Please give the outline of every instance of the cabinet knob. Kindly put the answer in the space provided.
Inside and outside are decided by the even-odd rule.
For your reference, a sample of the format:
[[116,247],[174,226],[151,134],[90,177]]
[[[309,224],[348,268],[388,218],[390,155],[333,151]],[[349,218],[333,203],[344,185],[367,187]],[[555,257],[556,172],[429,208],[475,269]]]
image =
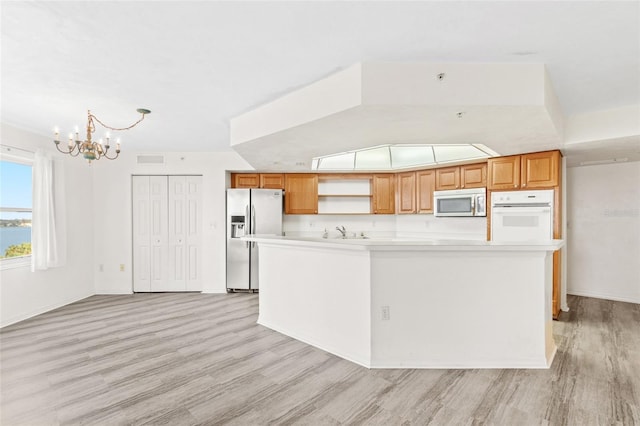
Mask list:
[[526,184],[522,184],[522,187],[526,187]]
[[517,186],[518,185],[514,184],[514,188],[517,188]]

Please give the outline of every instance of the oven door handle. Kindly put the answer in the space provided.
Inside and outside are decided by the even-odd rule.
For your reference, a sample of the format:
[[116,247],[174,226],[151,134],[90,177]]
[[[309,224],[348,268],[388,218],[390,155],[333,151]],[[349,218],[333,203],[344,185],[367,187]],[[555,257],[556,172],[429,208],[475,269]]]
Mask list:
[[493,213],[498,214],[515,214],[519,215],[521,214],[542,213],[551,213],[551,208],[523,208],[501,207],[493,207],[492,209]]

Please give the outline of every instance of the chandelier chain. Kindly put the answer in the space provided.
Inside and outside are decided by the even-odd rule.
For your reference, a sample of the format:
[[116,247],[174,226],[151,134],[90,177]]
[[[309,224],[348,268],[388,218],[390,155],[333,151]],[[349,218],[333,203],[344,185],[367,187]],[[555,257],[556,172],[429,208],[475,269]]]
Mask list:
[[[145,114],[142,114],[142,117],[137,121],[131,125],[127,127],[121,128],[117,128],[109,126],[105,124],[101,121],[94,115],[93,114],[89,114],[91,118],[92,118],[104,127],[110,130],[117,131],[121,131],[128,130],[134,127],[142,121],[144,120]],[[95,126],[94,128],[91,130],[95,130]]]

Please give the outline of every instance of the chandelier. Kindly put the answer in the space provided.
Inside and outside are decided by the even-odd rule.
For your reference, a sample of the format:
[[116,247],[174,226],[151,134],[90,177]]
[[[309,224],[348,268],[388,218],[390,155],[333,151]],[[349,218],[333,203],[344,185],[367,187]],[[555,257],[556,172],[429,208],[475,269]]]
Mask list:
[[98,160],[103,157],[110,160],[114,160],[119,156],[120,150],[120,139],[118,138],[116,142],[115,155],[109,155],[110,143],[110,133],[106,134],[105,140],[101,139],[98,142],[92,141],[92,135],[95,131],[95,127],[94,120],[107,129],[114,131],[122,131],[131,129],[144,120],[145,115],[150,113],[151,111],[147,109],[140,108],[136,111],[142,115],[140,119],[128,127],[118,128],[107,126],[88,110],[88,120],[86,130],[86,139],[83,141],[79,139],[79,135],[78,128],[75,129],[75,139],[72,133],[69,134],[68,146],[66,150],[60,148],[59,130],[55,128],[55,137],[54,142],[58,151],[75,157],[80,154],[91,163],[92,160]]

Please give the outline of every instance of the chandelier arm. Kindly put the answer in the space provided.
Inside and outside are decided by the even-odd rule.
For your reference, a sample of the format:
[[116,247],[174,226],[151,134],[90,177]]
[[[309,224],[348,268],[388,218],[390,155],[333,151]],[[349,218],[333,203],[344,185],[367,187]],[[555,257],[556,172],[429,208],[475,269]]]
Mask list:
[[[76,146],[76,145],[71,146],[67,151],[60,149],[60,141],[54,141],[55,143],[55,145],[58,151],[62,153],[71,155],[72,156],[77,156],[79,153],[79,151],[75,151]],[[73,153],[76,152],[75,155]]]
[[121,128],[117,128],[109,126],[100,121],[95,115],[91,114],[90,113],[90,117],[91,117],[105,128],[115,131],[122,131],[131,129],[144,120],[145,114],[142,114],[142,117],[137,121],[131,125],[127,127]]
[[116,152],[115,156],[111,157],[110,157],[105,153],[103,154],[104,158],[111,160],[116,160],[114,159],[118,158],[120,151],[118,150],[116,150]]

